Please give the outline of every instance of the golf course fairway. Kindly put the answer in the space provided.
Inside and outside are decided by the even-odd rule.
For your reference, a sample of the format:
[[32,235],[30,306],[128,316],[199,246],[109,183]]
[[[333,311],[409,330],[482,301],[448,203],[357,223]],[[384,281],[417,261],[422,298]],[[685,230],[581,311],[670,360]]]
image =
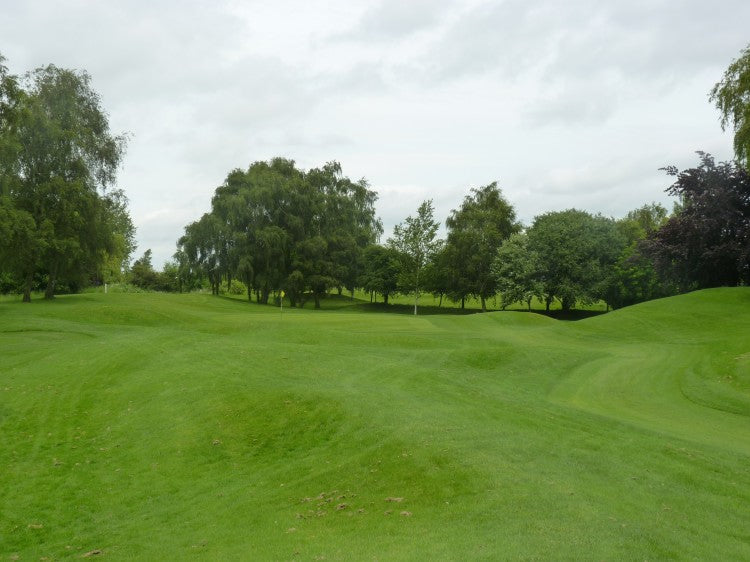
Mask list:
[[25,304],[5,298],[0,306],[0,560],[48,560],[88,558],[166,560],[412,560],[511,559],[556,560],[750,559],[750,287],[707,290],[656,301],[573,322],[522,312],[417,315],[370,312],[366,303],[320,311],[276,308],[202,294],[79,294]]

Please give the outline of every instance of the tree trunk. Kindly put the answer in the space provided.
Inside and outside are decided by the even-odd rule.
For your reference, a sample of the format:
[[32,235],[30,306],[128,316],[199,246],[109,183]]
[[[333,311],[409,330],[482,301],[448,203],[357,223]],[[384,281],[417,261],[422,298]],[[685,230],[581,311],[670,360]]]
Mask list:
[[549,312],[550,310],[550,305],[552,300],[552,296],[547,296],[545,300],[546,300],[546,311]]
[[419,292],[419,270],[418,268],[416,272],[415,293],[415,298],[414,315],[417,315],[417,311]]
[[486,312],[486,301],[484,296],[482,294],[480,297],[481,302],[482,312]]
[[317,292],[314,295],[314,300],[315,304],[314,307],[315,309],[319,309],[321,308],[320,303],[320,298]]
[[439,305],[439,309],[442,305],[443,295],[443,293],[440,293]]
[[388,294],[384,294],[384,304],[388,304],[389,295]]
[[463,310],[465,307],[465,298],[466,297],[462,296],[461,301],[461,309]]
[[24,290],[22,302],[31,302],[30,294],[31,292],[31,288],[33,280],[33,273],[28,273],[25,279],[24,286]]
[[55,292],[57,270],[57,266],[53,266],[50,271],[48,282],[46,288],[44,297],[46,300],[50,300],[54,298]]

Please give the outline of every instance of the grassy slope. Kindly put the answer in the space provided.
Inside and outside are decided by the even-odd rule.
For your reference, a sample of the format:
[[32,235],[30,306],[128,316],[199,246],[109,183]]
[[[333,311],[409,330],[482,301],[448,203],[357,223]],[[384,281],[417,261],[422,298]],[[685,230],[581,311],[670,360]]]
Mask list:
[[741,288],[707,291],[654,302],[570,324],[518,312],[465,316],[410,316],[336,311],[279,311],[238,301],[197,295],[112,294],[63,297],[52,303],[0,303],[0,553],[28,559],[72,557],[97,549],[114,558],[251,558],[272,559],[431,558],[750,559],[750,396],[750,290]]

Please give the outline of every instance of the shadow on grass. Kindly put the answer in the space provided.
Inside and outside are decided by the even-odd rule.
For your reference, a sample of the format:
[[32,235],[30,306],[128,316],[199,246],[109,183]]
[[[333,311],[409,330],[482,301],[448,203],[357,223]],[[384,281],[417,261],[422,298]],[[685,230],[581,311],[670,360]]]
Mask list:
[[[321,300],[321,311],[335,311],[361,313],[381,313],[414,316],[414,304],[397,304],[371,303],[357,298],[353,299],[346,295],[330,295]],[[513,313],[538,314],[562,321],[577,321],[607,313],[601,310],[586,310],[576,309],[568,311],[558,310],[547,311],[538,309],[511,309],[502,312]],[[482,314],[481,310],[474,308],[442,307],[431,305],[419,305],[418,310],[418,316],[445,315],[463,315]],[[234,296],[220,295],[219,298],[238,303],[247,303],[258,306],[279,308],[272,298],[267,305]],[[304,306],[295,307],[299,310],[314,310],[314,304],[312,300],[307,300]],[[289,309],[285,298],[284,310]],[[491,309],[487,312],[501,312],[500,310]]]
[[[352,305],[343,310],[358,312],[385,313],[407,315],[414,315],[414,306],[405,304],[395,304],[373,303],[360,302]],[[465,315],[481,313],[481,310],[431,306],[418,306],[418,315],[422,316],[431,315]]]
[[526,313],[543,315],[557,320],[566,321],[576,321],[601,315],[606,314],[606,311],[598,310],[585,310],[575,309],[567,311],[559,310],[553,310],[549,311],[543,310],[536,310],[532,309],[531,311],[525,310],[513,310],[512,312]]

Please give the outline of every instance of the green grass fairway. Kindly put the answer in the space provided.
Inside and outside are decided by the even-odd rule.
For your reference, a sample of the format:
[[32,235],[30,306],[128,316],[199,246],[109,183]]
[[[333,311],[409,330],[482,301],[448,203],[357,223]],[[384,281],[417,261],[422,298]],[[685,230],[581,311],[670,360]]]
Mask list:
[[98,555],[104,559],[305,560],[441,559],[750,560],[750,287],[696,292],[569,323],[523,312],[413,315],[369,312],[366,303],[319,311],[278,309],[208,295],[88,294],[61,297],[52,302],[0,301],[0,559],[48,560]]

